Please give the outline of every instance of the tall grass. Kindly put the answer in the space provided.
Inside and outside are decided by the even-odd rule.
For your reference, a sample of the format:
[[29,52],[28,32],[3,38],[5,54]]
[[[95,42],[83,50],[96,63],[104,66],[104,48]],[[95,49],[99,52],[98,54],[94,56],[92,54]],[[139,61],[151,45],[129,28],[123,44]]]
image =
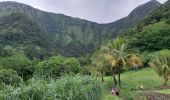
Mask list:
[[66,76],[56,80],[51,79],[47,81],[43,79],[38,79],[32,78],[27,85],[23,83],[18,87],[15,87],[8,85],[3,86],[0,91],[0,100],[101,100],[102,96],[102,86],[100,82],[94,78],[90,76]]

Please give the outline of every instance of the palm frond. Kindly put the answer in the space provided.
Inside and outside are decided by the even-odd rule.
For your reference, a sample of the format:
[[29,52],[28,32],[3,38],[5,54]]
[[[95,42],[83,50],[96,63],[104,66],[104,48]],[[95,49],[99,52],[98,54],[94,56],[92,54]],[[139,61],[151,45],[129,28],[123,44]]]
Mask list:
[[154,69],[158,74],[160,77],[162,75],[162,71],[161,67],[156,66],[155,63],[151,62],[149,62],[148,65]]
[[137,68],[141,66],[143,66],[143,64],[140,58],[136,56],[132,56],[130,59],[130,63],[133,67]]

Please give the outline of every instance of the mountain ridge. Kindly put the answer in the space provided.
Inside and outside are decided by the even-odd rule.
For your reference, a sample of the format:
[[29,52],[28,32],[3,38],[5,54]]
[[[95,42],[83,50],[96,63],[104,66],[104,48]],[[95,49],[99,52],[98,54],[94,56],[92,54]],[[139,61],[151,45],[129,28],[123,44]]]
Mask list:
[[126,39],[130,40],[130,48],[136,48],[141,52],[147,53],[148,52],[152,52],[159,51],[163,49],[170,49],[170,0],[169,0],[163,4],[159,7],[154,10],[146,16],[140,24],[136,27],[135,28],[128,31],[121,35],[123,36],[120,36]]
[[[148,2],[147,3],[140,5],[137,7],[127,16],[112,23],[109,23],[108,26],[115,27],[117,28],[116,32],[120,30],[121,27],[122,30],[118,33],[120,33],[126,30],[127,29],[128,29],[135,26],[142,21],[145,16],[155,9],[161,5],[161,3],[156,0],[152,0]],[[122,23],[122,25],[117,27],[117,24],[119,24]],[[140,14],[142,15],[144,16],[140,16]]]
[[132,10],[132,12],[131,12],[126,16],[117,20],[111,22],[101,23],[89,20],[83,18],[75,17],[60,13],[57,13],[49,11],[41,10],[32,6],[28,5],[27,4],[14,1],[4,1],[0,2],[0,4],[4,4],[2,5],[6,4],[10,4],[9,3],[13,5],[13,4],[16,5],[16,4],[19,5],[24,5],[30,8],[43,12],[54,14],[63,16],[70,17],[74,19],[77,19],[86,21],[94,23],[103,25],[108,24],[110,24],[120,20],[130,15],[135,9],[149,3],[156,3],[161,4],[159,1],[155,0],[151,0],[147,2],[138,6]]
[[[95,22],[91,22],[87,20],[83,20],[78,18],[75,18],[61,14],[57,14],[49,12],[42,11],[27,5],[21,3],[6,1],[8,2],[0,2],[0,16],[6,16],[12,13],[20,12],[26,15],[38,25],[39,25],[42,30],[47,33],[51,38],[52,36],[57,48],[59,48],[59,52],[63,54],[65,54],[69,56],[76,56],[84,54],[91,52],[99,45],[104,41],[115,37],[127,29],[134,26],[148,13],[160,5],[160,4],[154,2],[156,1],[150,1],[151,4],[154,4],[150,7],[146,7],[147,11],[143,13],[145,14],[140,14],[140,10],[138,15],[133,14],[135,15],[133,16],[140,16],[140,18],[136,18],[135,21],[131,21],[131,19],[128,19],[124,20],[126,17],[115,22],[108,24],[100,24]],[[131,15],[130,13],[129,16]]]

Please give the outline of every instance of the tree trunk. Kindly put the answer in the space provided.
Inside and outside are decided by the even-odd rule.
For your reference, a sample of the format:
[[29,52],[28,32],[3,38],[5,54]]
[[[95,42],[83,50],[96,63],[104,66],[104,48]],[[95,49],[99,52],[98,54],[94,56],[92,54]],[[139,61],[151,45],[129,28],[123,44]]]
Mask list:
[[117,85],[117,79],[116,79],[114,70],[111,66],[111,70],[113,79],[115,85]]
[[169,79],[167,73],[165,71],[164,78],[164,85],[167,85],[168,79]]
[[114,84],[117,85],[117,81],[115,75],[113,73],[113,76]]
[[104,75],[103,74],[105,73],[101,72],[102,83],[103,81],[104,83]]
[[118,68],[118,84],[121,89],[121,85],[120,74],[120,65]]

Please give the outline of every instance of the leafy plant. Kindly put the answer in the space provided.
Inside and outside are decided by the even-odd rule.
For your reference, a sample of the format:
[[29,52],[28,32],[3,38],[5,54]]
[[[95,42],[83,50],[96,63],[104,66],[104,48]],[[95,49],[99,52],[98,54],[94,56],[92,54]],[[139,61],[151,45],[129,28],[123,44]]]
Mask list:
[[[143,64],[139,57],[136,56],[136,55],[129,52],[128,45],[124,39],[120,38],[115,38],[117,39],[114,39],[110,42],[103,48],[100,48],[104,50],[101,50],[111,56],[113,57],[111,59],[111,57],[109,58],[111,63],[110,62],[111,66],[112,67],[116,67],[116,68],[118,72],[118,83],[119,87],[121,87],[120,74],[121,69],[125,66],[126,63],[128,63],[132,65],[134,67],[138,67],[143,65]],[[115,84],[117,83],[116,80],[115,76],[113,79],[114,79]],[[113,74],[114,76],[114,73]]]
[[169,79],[170,71],[169,64],[170,66],[170,60],[169,62],[170,58],[170,51],[168,50],[161,50],[163,51],[159,51],[156,57],[154,58],[156,59],[151,59],[151,62],[150,60],[149,65],[159,74],[157,75],[163,76],[164,82],[164,84],[168,84],[167,83]]
[[19,85],[20,81],[21,83],[21,79],[18,75],[17,72],[11,69],[3,69],[1,70],[0,71],[0,85],[2,85],[3,84],[16,86]]
[[4,69],[12,69],[16,71],[17,71],[18,75],[24,79],[25,80],[29,79],[33,74],[34,72],[34,67],[32,63],[25,55],[21,54],[19,54],[9,57],[4,57],[0,59],[0,64],[3,68]]
[[65,74],[73,73],[76,74],[80,71],[80,65],[79,61],[75,58],[69,58],[62,56],[54,56],[56,57],[52,57],[47,60],[46,60],[39,62],[36,68],[36,70],[35,74],[36,74],[49,77],[49,76],[55,78],[56,78]]

